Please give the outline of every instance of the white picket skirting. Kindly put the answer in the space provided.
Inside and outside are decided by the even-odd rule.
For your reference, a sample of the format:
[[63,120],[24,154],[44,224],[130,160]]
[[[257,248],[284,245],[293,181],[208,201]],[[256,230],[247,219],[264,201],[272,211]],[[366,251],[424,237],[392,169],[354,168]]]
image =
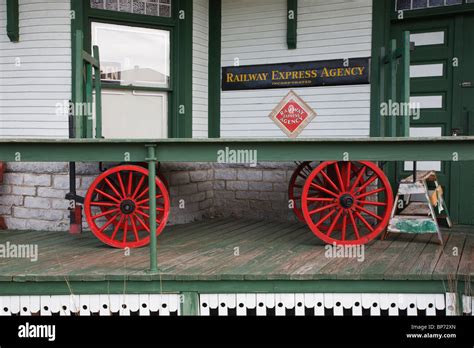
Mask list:
[[[334,316],[350,315],[355,316],[362,316],[364,311],[371,316],[379,316],[386,310],[389,316],[398,316],[401,311],[406,311],[406,315],[411,316],[419,315],[422,310],[426,316],[434,316],[442,311],[443,315],[455,315],[456,295],[451,293],[445,294],[366,294],[354,293],[350,294],[322,293],[314,294],[201,294],[200,299],[200,315],[205,316],[213,315],[226,316],[231,311],[239,316],[249,315],[249,311],[258,316],[264,316],[271,313],[277,316],[285,316],[289,312],[297,316],[309,315],[322,316],[332,312]],[[472,297],[466,297],[465,302],[470,301],[471,307]]]
[[0,296],[0,316],[9,316],[14,315],[29,316],[33,315],[50,316],[54,314],[62,316],[78,315],[83,316],[97,315],[104,316],[118,315],[123,316],[129,316],[133,313],[137,313],[142,316],[158,315],[161,316],[180,315],[181,311],[180,307],[180,296],[176,294],[157,295],[153,294],[117,295],[99,295],[92,295],[24,296]]

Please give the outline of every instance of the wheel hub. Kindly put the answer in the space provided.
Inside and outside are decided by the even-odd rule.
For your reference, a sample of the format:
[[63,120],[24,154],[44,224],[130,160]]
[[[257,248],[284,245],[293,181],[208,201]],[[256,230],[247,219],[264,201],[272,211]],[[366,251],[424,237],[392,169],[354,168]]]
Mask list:
[[353,196],[349,194],[343,194],[340,198],[340,204],[343,208],[348,209],[349,209],[353,206],[355,202]]
[[135,203],[131,200],[125,200],[121,202],[120,207],[122,213],[126,215],[130,215],[134,213],[136,207]]

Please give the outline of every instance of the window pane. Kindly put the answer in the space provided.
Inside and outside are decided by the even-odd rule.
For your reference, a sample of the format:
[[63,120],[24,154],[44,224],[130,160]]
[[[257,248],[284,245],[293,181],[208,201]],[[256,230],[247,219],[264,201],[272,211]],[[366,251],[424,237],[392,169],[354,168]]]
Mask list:
[[397,0],[397,10],[409,10],[411,7],[411,0]]
[[413,9],[415,9],[426,8],[427,6],[427,0],[413,0]]
[[429,2],[429,6],[432,7],[443,6],[444,4],[444,0],[430,0]]
[[171,17],[171,0],[90,0],[90,7],[96,9],[100,9],[123,12],[146,15],[154,16]]
[[169,87],[170,65],[170,36],[169,31],[101,23],[92,23],[92,37],[93,45],[98,45],[100,49],[100,53],[102,76],[103,83],[117,84],[125,86]]
[[455,5],[462,4],[462,0],[446,0],[446,5]]

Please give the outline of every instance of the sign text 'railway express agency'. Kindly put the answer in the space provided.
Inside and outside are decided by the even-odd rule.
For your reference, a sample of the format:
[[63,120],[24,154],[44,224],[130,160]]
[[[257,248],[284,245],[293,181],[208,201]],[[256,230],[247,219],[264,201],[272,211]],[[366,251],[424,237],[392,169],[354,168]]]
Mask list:
[[308,87],[362,84],[368,84],[370,80],[370,58],[352,58],[354,59],[306,62],[277,64],[255,65],[248,66],[226,67],[222,69],[222,87],[223,91],[236,90],[283,88]]

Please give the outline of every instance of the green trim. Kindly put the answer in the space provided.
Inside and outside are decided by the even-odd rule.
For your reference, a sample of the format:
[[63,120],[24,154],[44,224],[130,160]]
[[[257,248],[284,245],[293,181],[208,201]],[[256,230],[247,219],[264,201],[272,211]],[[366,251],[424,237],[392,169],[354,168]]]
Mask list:
[[209,106],[208,133],[209,138],[220,138],[221,124],[220,114],[221,108],[221,48],[222,2],[221,0],[210,0],[209,9],[209,78],[208,101]]
[[[176,120],[177,129],[175,130],[177,138],[192,138],[193,134],[193,93],[192,88],[193,80],[193,1],[179,0],[178,5],[178,39],[177,44],[179,52],[177,56],[178,61],[176,74],[178,82],[176,88],[177,103],[175,104]],[[184,10],[184,19],[181,18],[183,12]],[[182,109],[184,105],[184,114]]]
[[297,49],[297,28],[298,6],[298,0],[287,0],[287,9],[288,7],[287,16],[287,41],[288,49]]
[[18,154],[21,154],[21,162],[123,162],[125,153],[130,155],[130,162],[147,162],[146,147],[150,144],[156,145],[156,154],[160,162],[217,162],[219,153],[227,148],[232,149],[257,151],[259,162],[284,162],[317,160],[338,161],[345,160],[349,148],[351,160],[382,161],[453,161],[453,153],[457,152],[460,161],[474,161],[474,136],[468,137],[401,138],[360,138],[338,139],[180,139],[146,140],[81,139],[71,140],[66,139],[44,140],[39,139],[23,140],[0,139],[0,161],[11,162],[18,161]]
[[19,0],[7,0],[6,6],[7,6],[6,10],[7,20],[7,35],[12,42],[19,42]]
[[[71,36],[72,76],[72,96],[71,100],[74,106],[75,104],[83,102],[82,78],[82,54],[79,52],[83,52],[84,34],[84,29],[85,25],[84,20],[84,1],[71,0],[71,8],[72,12],[71,23]],[[83,131],[82,118],[74,118],[75,124],[74,130],[75,134],[75,138],[83,138]]]
[[[197,294],[242,293],[429,293],[445,293],[449,287],[447,281],[437,280],[332,280],[297,280],[213,281],[162,281],[158,280],[148,281],[97,281],[89,282],[81,281],[77,282],[71,281],[67,282],[63,280],[55,282],[1,282],[0,295],[44,295],[97,294],[123,294],[125,290],[127,294],[149,294],[172,293],[182,293],[184,302],[189,298],[192,302],[185,307],[186,313],[190,314],[196,311]],[[469,284],[463,281],[458,281],[457,293],[462,293]]]
[[373,10],[372,47],[371,76],[371,102],[370,125],[370,137],[378,137],[382,136],[383,123],[380,116],[380,104],[386,97],[383,93],[385,84],[384,75],[385,67],[382,61],[382,57],[386,54],[382,51],[387,41],[388,34],[387,27],[389,23],[388,12],[388,2],[378,0],[373,2]]

